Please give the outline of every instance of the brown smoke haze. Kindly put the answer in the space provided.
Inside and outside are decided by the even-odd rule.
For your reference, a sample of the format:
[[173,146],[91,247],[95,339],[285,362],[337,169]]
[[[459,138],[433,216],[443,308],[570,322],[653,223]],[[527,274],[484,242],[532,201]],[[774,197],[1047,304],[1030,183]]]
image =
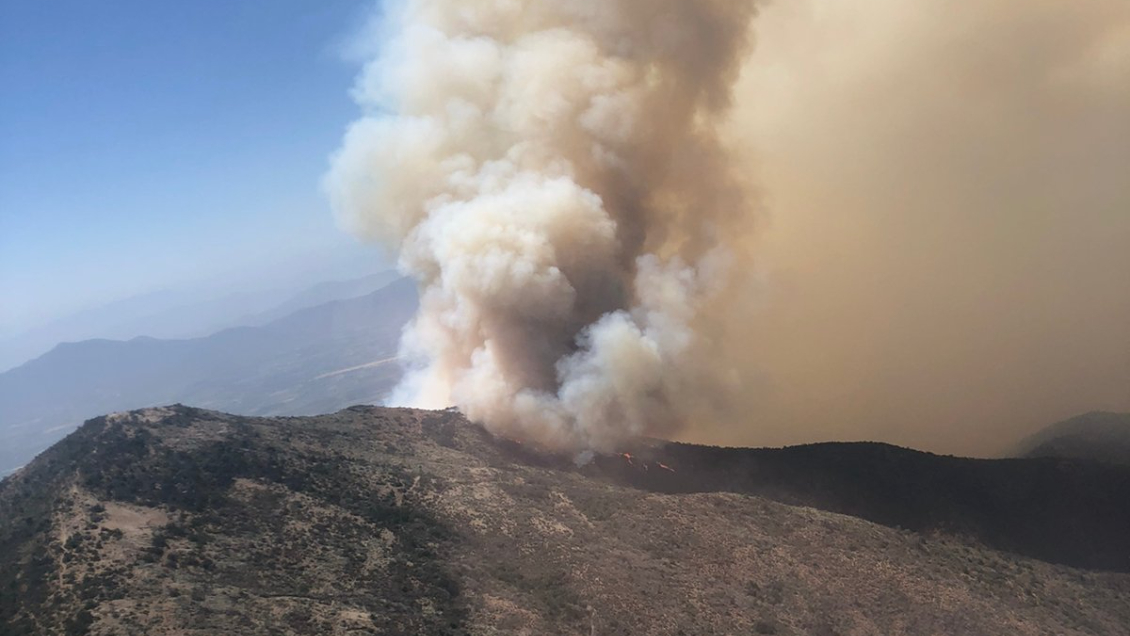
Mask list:
[[351,127],[325,183],[341,220],[351,230],[391,247],[421,287],[421,311],[404,336],[403,353],[414,365],[397,401],[432,407],[453,405],[500,433],[572,450],[611,450],[638,434],[747,446],[835,439],[875,439],[940,451],[989,455],[1039,425],[1086,410],[1130,408],[1130,3],[1108,1],[992,0],[959,7],[940,0],[795,0],[760,6],[736,0],[576,0],[568,2],[409,0],[386,17],[388,43],[360,77],[355,95],[367,114]]
[[734,127],[766,203],[757,261],[767,279],[763,311],[749,320],[742,367],[762,370],[761,383],[751,385],[746,428],[713,429],[706,437],[721,442],[789,443],[824,439],[876,439],[945,452],[983,455],[1000,451],[1031,430],[1091,409],[1130,410],[1130,3],[1120,1],[990,0],[975,3],[812,0],[791,0],[765,6],[755,25],[757,43],[739,84]]

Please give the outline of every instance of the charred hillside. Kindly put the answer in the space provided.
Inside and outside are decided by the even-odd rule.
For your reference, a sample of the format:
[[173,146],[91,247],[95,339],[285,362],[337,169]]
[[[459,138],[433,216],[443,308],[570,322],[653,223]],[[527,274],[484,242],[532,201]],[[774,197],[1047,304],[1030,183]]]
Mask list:
[[799,634],[998,633],[1117,634],[1130,622],[1127,521],[1128,471],[1098,464],[1045,459],[990,461],[942,457],[881,445],[828,444],[777,450],[721,449],[678,444],[648,444],[616,456],[599,456],[583,466],[489,434],[453,413],[359,407],[315,418],[246,418],[177,406],[96,418],[0,485],[0,632],[16,634],[274,633],[279,634],[627,634]]
[[1091,461],[1044,458],[988,460],[941,456],[878,443],[827,443],[777,449],[729,449],[670,443],[651,452],[657,460],[679,469],[675,472],[632,469],[646,464],[616,466],[612,472],[620,482],[659,493],[732,492],[762,496],[777,501],[860,517],[890,527],[971,538],[990,547],[1076,567],[1130,572],[1130,470]]

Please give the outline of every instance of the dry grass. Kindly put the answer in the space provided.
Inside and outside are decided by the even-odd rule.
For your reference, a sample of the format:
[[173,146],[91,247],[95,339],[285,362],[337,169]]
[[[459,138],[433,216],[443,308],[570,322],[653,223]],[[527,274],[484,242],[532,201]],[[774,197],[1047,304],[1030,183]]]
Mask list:
[[[193,634],[809,634],[823,636],[865,634],[1120,634],[1130,622],[1130,575],[1085,571],[1002,553],[944,534],[917,534],[846,516],[737,493],[664,494],[637,490],[550,458],[521,455],[450,413],[357,408],[321,418],[247,419],[185,409],[120,416],[92,425],[0,488],[0,537],[10,549],[2,570],[9,633]],[[36,515],[47,515],[45,532],[35,526]]]

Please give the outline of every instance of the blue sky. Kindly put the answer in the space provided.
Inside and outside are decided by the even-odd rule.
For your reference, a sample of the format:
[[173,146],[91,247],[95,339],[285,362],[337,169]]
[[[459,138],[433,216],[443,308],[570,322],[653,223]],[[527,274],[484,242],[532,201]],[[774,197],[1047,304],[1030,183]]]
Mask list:
[[243,270],[302,255],[365,249],[337,229],[318,183],[346,125],[358,114],[348,92],[358,68],[341,53],[375,7],[372,1],[355,0],[204,0],[197,2],[0,0],[0,332],[12,331],[76,308],[186,282],[237,275]]

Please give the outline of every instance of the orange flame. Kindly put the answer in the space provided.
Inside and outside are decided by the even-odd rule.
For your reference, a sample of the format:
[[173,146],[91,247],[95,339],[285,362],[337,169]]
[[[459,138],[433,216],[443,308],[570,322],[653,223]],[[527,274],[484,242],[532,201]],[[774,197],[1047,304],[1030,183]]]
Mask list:
[[627,453],[621,453],[620,456],[626,459],[626,460],[629,464],[634,466],[633,457],[631,454]]

